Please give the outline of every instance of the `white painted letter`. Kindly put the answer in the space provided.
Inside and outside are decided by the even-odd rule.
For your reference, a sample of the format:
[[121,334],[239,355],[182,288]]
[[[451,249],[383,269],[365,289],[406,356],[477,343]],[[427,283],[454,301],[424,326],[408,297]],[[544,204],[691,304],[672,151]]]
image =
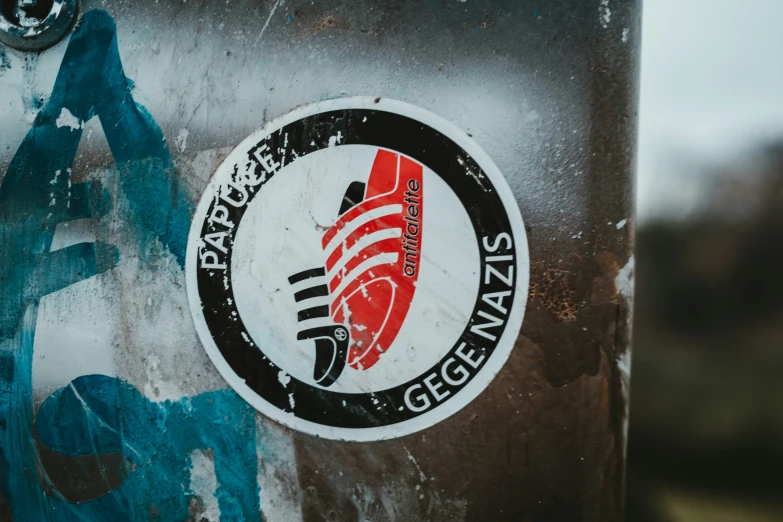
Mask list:
[[493,242],[491,246],[488,243],[488,236],[484,236],[482,240],[485,250],[489,252],[495,252],[498,250],[500,241],[506,241],[509,245],[502,250],[510,249],[513,245],[511,237],[508,233],[503,232],[496,237]]
[[275,162],[271,155],[267,154],[262,156],[261,152],[268,150],[268,146],[265,144],[263,144],[253,152],[254,156],[267,173],[271,174],[275,172],[276,169],[280,167],[279,163]]
[[448,396],[451,392],[447,390],[445,393],[440,393],[436,390],[443,386],[442,382],[438,382],[434,383],[432,381],[437,377],[437,373],[433,373],[424,379],[424,383],[431,392],[435,399],[439,402]]
[[[470,376],[469,372],[462,365],[458,365],[455,370],[455,374],[460,377],[457,379],[453,379],[448,373],[448,368],[451,364],[457,362],[453,357],[446,360],[442,366],[441,373],[444,380],[449,384],[453,386],[458,386],[464,384]],[[462,346],[464,346],[463,342]]]
[[489,320],[492,322],[481,324],[482,325],[476,324],[471,327],[470,331],[479,335],[492,341],[494,341],[498,338],[496,336],[485,332],[484,329],[494,327],[501,326],[505,323],[503,320],[479,310],[477,313],[477,315]]
[[483,294],[481,298],[483,301],[502,313],[506,315],[508,311],[503,305],[503,299],[511,295],[511,291],[503,291],[499,292],[495,292]]
[[416,397],[417,401],[421,402],[423,404],[420,406],[415,406],[411,401],[410,397],[412,392],[416,389],[420,389],[423,387],[419,384],[415,384],[406,390],[404,397],[405,404],[411,411],[416,412],[421,412],[426,410],[432,405],[427,395],[423,393]]
[[227,266],[223,263],[220,263],[219,260],[218,255],[214,252],[207,250],[205,250],[200,254],[201,268],[206,269],[214,269],[225,270]]
[[462,351],[466,347],[466,343],[462,342],[458,348],[455,353],[463,360],[474,368],[478,368],[481,363],[486,356],[482,354],[478,359],[473,359],[473,357],[476,352],[472,349],[466,354]]

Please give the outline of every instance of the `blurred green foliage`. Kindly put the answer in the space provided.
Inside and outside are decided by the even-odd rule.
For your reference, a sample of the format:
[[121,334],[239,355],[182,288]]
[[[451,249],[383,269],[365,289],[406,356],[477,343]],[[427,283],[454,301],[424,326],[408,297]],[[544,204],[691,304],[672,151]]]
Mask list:
[[705,190],[705,205],[689,219],[651,222],[638,228],[637,243],[636,302],[629,438],[627,521],[632,522],[673,522],[783,520],[783,310],[783,143],[761,148],[748,159],[714,175]]

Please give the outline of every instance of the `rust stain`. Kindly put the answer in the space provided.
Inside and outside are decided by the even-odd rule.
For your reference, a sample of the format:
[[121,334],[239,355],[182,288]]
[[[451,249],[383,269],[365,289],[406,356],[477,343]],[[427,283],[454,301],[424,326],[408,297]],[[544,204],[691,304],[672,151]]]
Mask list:
[[623,265],[618,257],[612,253],[607,251],[603,251],[596,254],[593,258],[597,266],[599,273],[592,281],[592,291],[590,301],[591,305],[596,305],[609,303],[616,304],[620,303],[621,296],[618,294],[615,282],[619,272]]
[[304,37],[311,36],[323,31],[332,30],[339,30],[343,32],[350,32],[352,26],[350,20],[346,17],[342,15],[334,13],[319,14],[305,13],[298,10],[293,13],[293,19],[296,23],[298,28],[297,32],[299,37]]
[[311,26],[311,32],[314,33],[328,29],[340,29],[346,32],[350,31],[351,25],[349,21],[345,18],[330,14],[323,17],[322,19]]
[[567,270],[552,268],[539,271],[534,266],[532,273],[536,275],[530,285],[529,296],[531,302],[538,298],[550,313],[556,317],[558,321],[572,322],[577,319],[578,306],[574,299],[575,293],[573,289],[573,273]]

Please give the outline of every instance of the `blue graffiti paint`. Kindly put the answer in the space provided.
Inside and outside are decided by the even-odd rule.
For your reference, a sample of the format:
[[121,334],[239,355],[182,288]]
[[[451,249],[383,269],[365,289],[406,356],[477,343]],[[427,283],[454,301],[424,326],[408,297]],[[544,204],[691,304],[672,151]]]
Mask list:
[[213,454],[218,485],[217,496],[223,520],[248,520],[258,517],[258,492],[256,480],[255,412],[233,392],[225,391],[212,392],[175,402],[153,403],[144,397],[132,386],[117,379],[98,375],[82,376],[51,395],[42,405],[36,417],[36,431],[39,441],[60,453],[73,456],[121,453],[126,458],[129,468],[128,477],[113,494],[122,496],[136,519],[146,519],[152,505],[162,521],[187,519],[191,496],[188,491],[189,477],[189,453],[198,449],[209,448]]
[[4,48],[0,48],[0,76],[2,76],[5,72],[11,68],[11,65]]
[[109,86],[97,97],[96,107],[108,144],[117,164],[124,193],[131,203],[141,228],[150,232],[171,251],[180,266],[184,266],[187,238],[194,206],[187,194],[178,186],[173,164],[163,134],[144,107],[134,102],[131,93],[132,84],[124,75],[117,48],[116,37],[113,37],[104,67],[104,85]]
[[[94,10],[85,14],[70,40],[51,94],[15,155],[0,186],[0,336],[0,506],[9,506],[14,521],[183,520],[188,518],[190,451],[208,448],[214,457],[221,520],[258,520],[259,506],[255,445],[256,433],[254,411],[231,391],[213,392],[175,402],[151,403],[130,385],[112,377],[84,376],[47,398],[34,422],[32,402],[32,359],[38,307],[41,297],[115,267],[119,259],[116,247],[99,243],[82,243],[51,252],[56,223],[100,215],[108,210],[108,199],[100,184],[71,184],[70,171],[82,133],[82,122],[98,115],[119,171],[123,192],[137,217],[133,223],[144,248],[154,241],[164,245],[182,267],[193,204],[177,186],[173,163],[159,127],[145,109],[132,99],[132,83],[124,76],[118,50],[114,22],[106,12]],[[36,433],[41,444],[57,454],[83,457],[114,453],[124,456],[121,484],[88,501],[73,505],[61,494],[44,469],[35,442]]]

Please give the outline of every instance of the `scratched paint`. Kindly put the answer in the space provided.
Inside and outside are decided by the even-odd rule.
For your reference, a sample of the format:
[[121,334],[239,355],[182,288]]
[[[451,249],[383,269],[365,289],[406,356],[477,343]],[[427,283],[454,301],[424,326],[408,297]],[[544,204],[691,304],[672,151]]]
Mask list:
[[[232,391],[214,391],[174,401],[152,402],[135,387],[119,379],[100,375],[83,375],[50,395],[33,415],[32,359],[38,306],[44,296],[112,269],[120,262],[118,248],[105,244],[84,242],[51,251],[56,226],[67,221],[100,216],[110,211],[110,199],[99,183],[72,183],[71,168],[86,122],[97,115],[116,162],[121,185],[135,218],[128,224],[136,228],[141,250],[149,250],[154,242],[164,246],[181,266],[192,205],[186,193],[175,186],[173,163],[161,131],[146,110],[132,99],[132,83],[123,74],[112,17],[102,11],[88,11],[72,36],[50,97],[14,156],[0,188],[2,292],[0,296],[0,443],[0,491],[13,520],[183,520],[198,512],[200,499],[191,493],[192,452],[208,451],[214,467],[217,505],[221,520],[248,520],[259,517],[258,462],[255,412]],[[63,475],[62,464],[70,460],[81,480],[98,484],[87,491],[66,491],[74,476]],[[85,456],[101,461],[98,471],[84,464]]]

